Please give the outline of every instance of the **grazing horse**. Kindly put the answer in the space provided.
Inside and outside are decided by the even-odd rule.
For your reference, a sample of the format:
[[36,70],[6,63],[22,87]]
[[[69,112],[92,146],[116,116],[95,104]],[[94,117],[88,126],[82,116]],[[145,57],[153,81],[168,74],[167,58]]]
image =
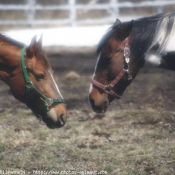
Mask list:
[[36,117],[43,121],[49,128],[58,128],[64,126],[66,120],[67,112],[64,99],[63,98],[53,77],[53,72],[51,68],[50,63],[45,53],[42,49],[42,37],[36,42],[36,36],[33,37],[29,46],[27,48],[24,44],[14,40],[4,35],[0,34],[0,79],[6,83],[9,87],[14,97],[23,103],[24,103],[32,110]]
[[107,109],[110,103],[115,99],[120,99],[122,95],[127,87],[132,81],[136,76],[140,68],[144,66],[145,62],[148,62],[158,67],[167,69],[175,71],[175,12],[164,14],[158,14],[153,16],[141,18],[139,19],[121,23],[118,19],[116,21],[107,32],[104,36],[100,42],[97,50],[98,58],[93,77],[90,87],[89,100],[93,110],[98,113],[104,113]]

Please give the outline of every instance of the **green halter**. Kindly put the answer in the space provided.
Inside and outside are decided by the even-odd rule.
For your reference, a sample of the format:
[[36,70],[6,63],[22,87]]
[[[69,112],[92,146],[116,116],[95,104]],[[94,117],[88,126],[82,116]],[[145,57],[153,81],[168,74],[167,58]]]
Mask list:
[[[22,48],[21,51],[20,60],[21,58],[21,64],[23,72],[24,79],[26,84],[26,90],[25,94],[27,99],[30,95],[30,92],[33,91],[37,94],[38,94],[40,98],[44,101],[44,104],[46,108],[50,107],[53,103],[65,103],[64,99],[60,98],[58,99],[48,98],[37,89],[30,80],[29,77],[25,64],[25,59],[24,61],[25,57],[24,59],[25,48]],[[26,104],[28,103],[26,99]]]

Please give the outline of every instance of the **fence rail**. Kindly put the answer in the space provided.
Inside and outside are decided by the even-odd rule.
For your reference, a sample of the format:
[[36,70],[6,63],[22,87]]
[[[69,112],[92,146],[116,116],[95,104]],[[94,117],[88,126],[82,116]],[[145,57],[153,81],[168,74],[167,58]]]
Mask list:
[[[157,13],[164,12],[164,7],[167,6],[174,6],[174,11],[175,9],[175,1],[173,0],[163,0],[147,1],[134,3],[132,2],[119,2],[116,0],[109,0],[109,3],[103,4],[93,3],[92,5],[91,3],[87,4],[78,4],[77,5],[76,0],[68,0],[68,4],[64,5],[49,5],[45,6],[37,3],[37,0],[26,0],[26,4],[18,4],[20,5],[14,4],[8,5],[0,4],[0,11],[4,10],[9,11],[11,10],[16,11],[25,11],[27,18],[22,19],[8,20],[0,20],[0,24],[3,25],[26,25],[31,26],[31,27],[35,25],[56,24],[69,25],[74,26],[80,24],[104,24],[111,23],[118,17],[121,19],[126,19],[124,20],[136,18],[136,16],[126,16],[124,17],[120,15],[119,11],[123,8],[129,8],[127,9],[133,8],[152,7],[156,7],[156,11]],[[64,19],[36,19],[36,12],[39,11],[49,11],[47,10],[57,11],[61,10],[65,10],[69,12],[68,18]],[[90,19],[78,20],[77,17],[77,11],[80,10],[105,10],[110,14],[106,17],[104,16],[103,18],[99,19],[94,19],[96,18]],[[137,17],[141,17],[139,16],[137,15]]]

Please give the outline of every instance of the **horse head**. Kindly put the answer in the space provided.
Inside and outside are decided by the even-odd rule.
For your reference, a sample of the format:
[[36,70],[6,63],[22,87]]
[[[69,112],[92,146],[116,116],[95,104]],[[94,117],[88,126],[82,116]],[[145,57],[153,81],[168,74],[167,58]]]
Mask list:
[[95,70],[92,81],[90,86],[89,101],[94,111],[100,113],[104,113],[107,109],[109,105],[115,98],[119,99],[122,95],[124,91],[127,87],[132,81],[138,72],[139,68],[140,68],[137,64],[133,64],[130,51],[132,35],[131,37],[132,24],[132,20],[131,22],[122,23],[117,19],[113,25],[104,36],[100,42],[97,51],[98,55],[98,59],[96,65]]
[[43,121],[50,128],[58,128],[64,126],[66,119],[67,114],[66,107],[65,103],[56,83],[53,77],[53,72],[51,68],[50,63],[45,53],[42,49],[42,37],[37,41],[35,36],[34,36],[29,46],[20,50],[20,55],[21,59],[19,64],[13,72],[13,76],[10,80],[10,88],[14,96],[19,100],[25,103],[34,113],[37,117]]

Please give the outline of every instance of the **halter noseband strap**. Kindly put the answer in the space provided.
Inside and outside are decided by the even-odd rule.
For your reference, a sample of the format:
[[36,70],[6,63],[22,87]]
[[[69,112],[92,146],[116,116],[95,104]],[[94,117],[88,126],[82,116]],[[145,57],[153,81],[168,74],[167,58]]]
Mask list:
[[[130,49],[128,45],[128,38],[126,38],[125,49],[124,47],[124,52],[123,57],[124,55],[124,61],[123,68],[116,78],[108,85],[104,85],[97,81],[93,79],[92,79],[91,83],[95,86],[99,88],[108,94],[118,99],[122,98],[121,97],[121,95],[119,95],[115,92],[114,91],[113,89],[114,87],[121,79],[125,74],[125,73],[129,73],[129,69],[130,55]],[[130,75],[128,79],[132,79],[132,78]]]
[[50,98],[48,98],[37,89],[30,80],[29,77],[28,73],[26,68],[24,55],[25,51],[25,48],[23,48],[21,49],[21,53],[20,57],[22,69],[24,78],[26,85],[26,89],[25,96],[26,96],[25,100],[26,98],[25,103],[28,104],[29,102],[29,100],[30,92],[33,91],[44,101],[44,104],[46,108],[50,107],[53,103],[65,103],[64,99],[60,98],[56,99]]
[[92,84],[106,92],[106,93],[112,95],[110,96],[114,96],[114,97],[119,99],[120,97],[121,99],[121,96],[114,92],[113,88],[119,81],[124,75],[127,71],[127,70],[123,68],[122,70],[116,78],[108,85],[104,85],[93,79],[92,78],[92,82],[91,80]]

